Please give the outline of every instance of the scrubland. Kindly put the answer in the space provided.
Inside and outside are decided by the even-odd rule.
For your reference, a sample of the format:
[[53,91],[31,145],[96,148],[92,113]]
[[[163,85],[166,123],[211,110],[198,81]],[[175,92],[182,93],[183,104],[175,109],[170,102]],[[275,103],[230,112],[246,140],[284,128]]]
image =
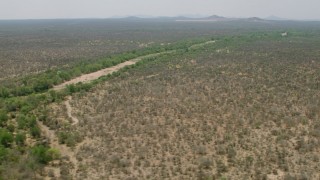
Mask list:
[[[1,60],[2,79],[0,89],[0,179],[267,179],[320,179],[320,123],[320,77],[319,24],[299,22],[258,22],[199,23],[156,22],[108,22],[102,21],[98,23],[93,20],[86,22],[68,21],[44,23],[37,21],[28,22],[34,25],[29,29],[22,22],[0,22],[9,24],[0,28]],[[159,56],[151,56],[111,74],[106,75],[89,83],[70,85],[63,89],[56,91],[52,87],[84,74],[111,67],[128,60],[155,53]],[[115,35],[114,39],[106,44],[89,46],[75,45],[81,41],[88,43],[95,39],[103,41]],[[59,56],[47,55],[53,59],[52,65],[37,54],[48,50],[53,51]],[[9,63],[16,53],[21,53],[16,63]],[[139,43],[155,42],[140,48]],[[36,68],[29,66],[25,60],[32,61]],[[288,31],[288,36],[280,36],[283,31]],[[59,51],[68,50],[67,46],[72,49],[65,54]],[[36,54],[30,56],[29,51]],[[3,34],[10,35],[2,38]],[[122,41],[118,45],[115,41]],[[141,25],[146,25],[144,30]]]
[[190,24],[161,21],[157,22],[141,20],[134,21],[126,20],[94,20],[86,19],[76,20],[40,20],[18,21],[0,21],[0,46],[1,50],[0,57],[0,64],[2,68],[0,74],[0,81],[9,77],[13,77],[43,72],[49,69],[53,69],[72,66],[80,62],[94,62],[98,59],[125,52],[156,46],[166,45],[180,40],[203,36],[210,36],[214,34],[223,34],[228,26],[222,25],[222,28],[213,24],[202,24],[195,23],[190,26]]
[[[84,179],[320,179],[319,157],[320,139],[319,129],[320,67],[319,51],[315,45],[316,41],[297,37],[279,38],[275,40],[261,39],[256,37],[253,42],[245,43],[243,38],[223,39],[197,50],[152,59],[147,63],[124,72],[120,76],[98,85],[89,92],[74,94],[71,103],[74,115],[81,120],[76,127],[69,128],[63,125],[58,128],[73,132],[77,132],[82,139],[80,144],[76,145],[76,157],[79,161],[77,178]],[[63,103],[50,114],[51,119],[68,119],[63,113]]]

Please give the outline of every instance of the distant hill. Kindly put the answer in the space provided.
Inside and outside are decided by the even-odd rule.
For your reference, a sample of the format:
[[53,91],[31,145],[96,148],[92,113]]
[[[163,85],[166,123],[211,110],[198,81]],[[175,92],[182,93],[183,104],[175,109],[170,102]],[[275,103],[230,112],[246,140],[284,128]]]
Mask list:
[[275,16],[271,15],[273,16],[269,16],[264,19],[269,20],[274,20],[279,21],[288,20],[290,19],[287,19]]
[[256,17],[244,18],[231,18],[215,15],[211,15],[213,16],[210,16],[202,18],[195,18],[177,17],[176,18],[177,21],[210,21],[214,22],[229,21],[246,21],[259,22],[263,22],[267,21],[267,20]]
[[249,17],[251,18],[247,18],[247,20],[256,21],[263,21],[265,20],[257,17]]
[[225,20],[229,19],[221,16],[215,15],[211,15],[213,16],[210,16],[202,19],[216,20]]
[[228,18],[221,16],[215,15],[210,16],[201,18],[195,18],[181,17],[177,17],[175,18],[177,22],[178,21],[227,21],[236,20],[233,18]]
[[247,18],[243,18],[238,20],[243,20],[253,22],[268,22],[269,20],[264,19],[256,17],[251,17]]
[[130,20],[136,20],[143,19],[145,18],[142,18],[134,16],[130,16],[123,18],[126,19],[130,19],[128,20],[132,19]]
[[[110,19],[121,19],[131,21],[174,21],[195,22],[218,22],[237,21],[258,22],[264,23],[274,21],[290,21],[290,19],[287,19],[275,16],[271,16],[264,18],[255,17],[243,18],[234,18],[226,17],[215,15],[205,17],[195,16],[167,16],[154,16],[140,15],[137,15],[133,16],[128,16],[122,17],[118,16],[118,17],[115,16]],[[318,20],[299,20],[302,21],[320,21]]]

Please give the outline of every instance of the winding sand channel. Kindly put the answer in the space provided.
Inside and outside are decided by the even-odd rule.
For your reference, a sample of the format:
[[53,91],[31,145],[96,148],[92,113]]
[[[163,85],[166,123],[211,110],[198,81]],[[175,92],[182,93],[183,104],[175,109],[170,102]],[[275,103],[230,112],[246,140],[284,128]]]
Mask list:
[[[99,78],[99,77],[110,74],[119,70],[127,66],[135,64],[143,59],[155,57],[164,54],[170,54],[176,52],[176,50],[171,50],[169,51],[168,51],[157,53],[150,54],[143,56],[138,57],[134,59],[129,60],[114,66],[110,67],[94,72],[87,74],[85,74],[65,82],[61,84],[57,85],[52,88],[55,90],[60,90],[64,88],[68,85],[75,84],[80,82],[85,83],[92,81]],[[195,44],[191,46],[188,48],[189,50],[194,49],[210,44],[217,42],[213,40],[202,43],[196,44]]]
[[150,54],[126,61],[117,65],[107,68],[94,72],[87,74],[82,75],[71,80],[55,86],[52,88],[55,90],[60,90],[64,88],[68,85],[75,84],[80,82],[85,83],[92,81],[99,78],[99,77],[113,73],[118,71],[126,66],[132,65],[135,64],[143,59],[148,58],[155,57],[164,54],[169,54],[175,52],[175,50],[170,50],[172,51],[167,51],[159,53]]

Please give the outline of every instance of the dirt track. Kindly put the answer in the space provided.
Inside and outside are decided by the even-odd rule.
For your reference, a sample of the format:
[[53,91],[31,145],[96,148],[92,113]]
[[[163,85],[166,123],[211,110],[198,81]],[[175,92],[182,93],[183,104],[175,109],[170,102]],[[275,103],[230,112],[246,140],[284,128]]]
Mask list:
[[79,123],[79,119],[73,116],[72,113],[72,108],[70,104],[70,102],[72,99],[72,98],[70,95],[67,100],[66,99],[65,104],[67,112],[68,117],[71,118],[72,121],[72,125],[75,125]]
[[[38,121],[38,126],[39,126],[41,130],[43,135],[47,138],[48,142],[50,145],[50,147],[57,149],[63,156],[67,156],[68,157],[70,162],[76,167],[70,171],[72,172],[70,172],[73,176],[74,177],[76,173],[78,162],[78,161],[76,158],[75,153],[72,149],[68,147],[64,144],[60,144],[56,135],[55,131],[50,129],[40,121]],[[60,168],[53,167],[56,168],[54,169],[60,171]]]

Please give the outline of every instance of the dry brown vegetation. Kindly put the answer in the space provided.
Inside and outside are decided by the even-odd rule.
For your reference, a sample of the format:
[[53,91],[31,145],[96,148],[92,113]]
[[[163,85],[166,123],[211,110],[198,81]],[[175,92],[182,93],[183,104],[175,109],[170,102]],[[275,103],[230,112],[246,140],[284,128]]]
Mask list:
[[32,73],[41,72],[51,68],[61,68],[61,66],[71,66],[82,61],[94,61],[100,58],[120,53],[144,48],[162,44],[163,45],[192,37],[196,37],[221,33],[220,27],[214,24],[200,25],[196,23],[191,26],[185,23],[164,22],[117,20],[31,20],[29,21],[0,21],[0,64],[1,68],[0,75],[0,80],[4,78]]
[[[244,44],[236,48],[227,46],[219,47],[213,44],[201,50],[165,56],[127,71],[120,76],[99,85],[89,92],[75,94],[71,103],[73,116],[79,118],[79,124],[71,126],[71,121],[65,112],[64,102],[52,105],[46,124],[58,132],[68,134],[64,142],[73,148],[78,162],[76,166],[62,162],[62,177],[74,176],[73,179],[287,179],[320,179],[320,100],[320,63],[318,46],[319,42],[308,39],[290,39],[259,41]],[[71,174],[76,167],[77,173]]]

